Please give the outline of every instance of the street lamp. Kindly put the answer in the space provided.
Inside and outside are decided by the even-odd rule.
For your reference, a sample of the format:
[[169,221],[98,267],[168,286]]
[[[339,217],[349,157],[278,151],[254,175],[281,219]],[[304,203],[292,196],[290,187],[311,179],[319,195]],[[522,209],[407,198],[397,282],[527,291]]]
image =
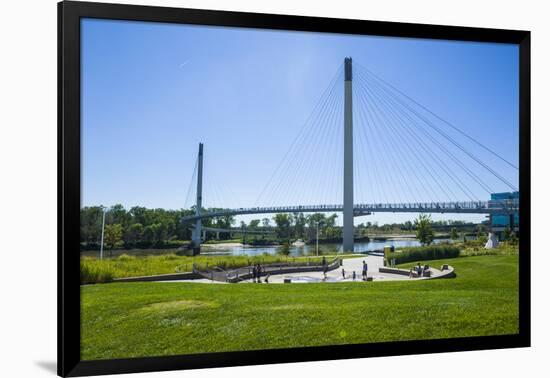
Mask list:
[[316,255],[318,258],[319,254],[319,223],[321,222],[317,221],[316,224]]
[[100,250],[100,260],[104,259],[103,258],[104,237],[105,223],[106,214],[107,208],[102,206],[101,206],[102,210],[103,210],[102,223],[101,239]]

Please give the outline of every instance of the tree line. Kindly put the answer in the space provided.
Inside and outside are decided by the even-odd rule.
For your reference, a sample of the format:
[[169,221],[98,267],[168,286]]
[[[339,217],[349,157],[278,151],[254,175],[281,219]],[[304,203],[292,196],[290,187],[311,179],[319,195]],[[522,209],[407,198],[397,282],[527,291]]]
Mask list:
[[[100,249],[103,214],[105,210],[105,222],[104,245],[108,248],[122,247],[127,248],[153,248],[176,247],[186,244],[191,238],[191,232],[189,225],[181,222],[181,218],[195,214],[195,209],[168,210],[159,208],[153,209],[136,206],[126,210],[122,205],[118,204],[108,208],[97,206],[84,207],[80,211],[80,237],[81,249]],[[229,228],[234,224],[235,220],[233,216],[226,216],[204,219],[203,226],[221,228]],[[218,209],[207,209],[213,211]]]
[[[126,210],[120,203],[109,208],[98,206],[83,207],[80,211],[80,243],[83,250],[96,250],[100,247],[103,214],[105,210],[105,222],[104,245],[107,249],[122,247],[127,249],[136,248],[168,248],[184,246],[192,239],[190,224],[181,222],[181,218],[195,214],[195,209],[168,210],[159,208],[153,209],[137,206]],[[301,213],[279,213],[270,218],[252,219],[248,224],[241,222],[240,227],[235,225],[235,216],[223,216],[203,219],[203,226],[223,229],[238,228],[244,230],[275,230],[275,241],[284,242],[299,239],[307,241],[315,240],[318,231],[320,240],[337,241],[342,238],[342,227],[335,224],[339,215],[320,213],[307,214]],[[464,225],[459,221],[435,221],[420,218],[421,222],[416,221],[381,225],[369,222],[361,223],[357,228],[357,235],[364,236],[371,232],[416,231],[422,235],[429,224],[429,230],[434,226]],[[433,237],[433,232],[428,232],[428,238],[420,237],[429,243]],[[218,234],[222,240],[231,238],[229,233]],[[249,241],[260,238],[265,239],[265,235],[253,235]],[[223,209],[210,208],[203,211],[218,211]]]
[[[126,210],[120,203],[109,208],[98,206],[83,207],[80,211],[80,236],[81,250],[95,250],[100,248],[103,215],[105,211],[104,247],[108,249],[123,247],[128,249],[135,248],[156,248],[179,247],[188,243],[192,239],[190,224],[181,222],[181,218],[195,214],[195,208],[178,210],[152,209],[136,206]],[[247,224],[241,221],[240,228],[244,230],[275,230],[276,238],[280,241],[295,239],[314,239],[318,224],[321,239],[331,239],[341,237],[341,228],[336,226],[337,214],[328,215],[321,213],[306,215],[302,213],[281,213],[275,215],[271,218],[253,219]],[[202,226],[224,229],[235,228],[235,216],[222,216],[203,219]],[[229,233],[219,233],[221,240],[230,238]],[[202,211],[218,211],[223,209],[209,208]]]

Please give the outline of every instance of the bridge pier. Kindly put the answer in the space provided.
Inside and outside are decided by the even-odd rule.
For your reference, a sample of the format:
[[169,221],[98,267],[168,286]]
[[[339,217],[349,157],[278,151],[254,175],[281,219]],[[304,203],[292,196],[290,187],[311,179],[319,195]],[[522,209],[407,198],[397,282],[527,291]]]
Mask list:
[[343,215],[343,251],[354,251],[354,242],[353,231],[354,227],[353,192],[353,116],[352,93],[352,61],[351,57],[345,58],[344,105],[344,162]]
[[197,185],[196,202],[195,215],[198,217],[195,222],[195,226],[193,230],[192,237],[192,241],[193,255],[198,255],[200,252],[201,240],[201,236],[203,236],[202,229],[202,222],[200,217],[202,209],[202,186],[203,164],[203,143],[199,143],[198,164]]

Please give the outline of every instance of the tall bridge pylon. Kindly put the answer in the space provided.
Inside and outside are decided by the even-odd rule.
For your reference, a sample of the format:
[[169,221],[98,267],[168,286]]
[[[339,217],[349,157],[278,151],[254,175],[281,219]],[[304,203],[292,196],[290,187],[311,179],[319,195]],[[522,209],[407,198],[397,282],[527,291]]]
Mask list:
[[353,181],[353,129],[352,70],[352,57],[346,57],[344,63],[345,67],[344,88],[344,162],[343,215],[343,251],[354,251],[353,229],[354,215],[353,207],[354,201],[353,190],[354,186]]
[[202,230],[201,231],[202,221],[201,215],[202,207],[202,189],[203,167],[203,143],[199,143],[198,162],[197,186],[196,195],[196,199],[195,214],[197,218],[195,222],[195,226],[192,232],[192,240],[193,254],[195,255],[200,253],[200,249]]

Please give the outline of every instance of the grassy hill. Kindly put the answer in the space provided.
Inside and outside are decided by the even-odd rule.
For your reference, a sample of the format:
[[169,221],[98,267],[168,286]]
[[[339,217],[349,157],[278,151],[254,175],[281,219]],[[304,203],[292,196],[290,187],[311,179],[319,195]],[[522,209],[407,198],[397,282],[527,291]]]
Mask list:
[[434,261],[431,265],[438,266],[446,262],[456,268],[456,279],[416,281],[291,284],[238,284],[158,283],[117,283],[82,286],[82,318],[81,351],[83,359],[103,359],[309,346],[505,334],[518,333],[518,255],[497,255],[493,256],[476,256]]

